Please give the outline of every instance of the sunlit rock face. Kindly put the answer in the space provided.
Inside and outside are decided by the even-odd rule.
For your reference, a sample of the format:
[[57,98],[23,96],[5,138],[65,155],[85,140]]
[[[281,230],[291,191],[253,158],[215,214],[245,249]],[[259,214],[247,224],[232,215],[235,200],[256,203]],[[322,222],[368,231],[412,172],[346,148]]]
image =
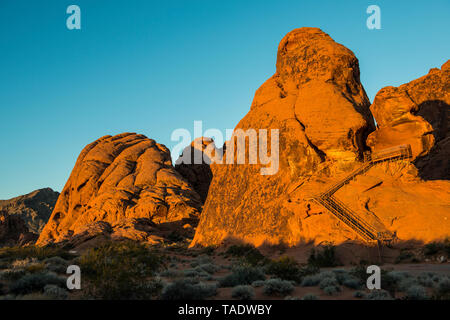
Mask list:
[[78,241],[84,237],[88,238],[99,234],[114,238],[126,238],[142,241],[152,241],[152,234],[157,226],[198,218],[201,205],[200,197],[191,185],[173,168],[169,150],[164,146],[142,135],[131,133],[126,133],[114,136],[105,136],[86,146],[80,154],[73,170],[57,202],[49,221],[42,232],[38,241],[39,245],[55,242],[70,241],[78,236]]
[[427,75],[397,87],[387,87],[380,90],[377,94],[373,104],[370,108],[377,121],[378,129],[370,135],[367,141],[368,145],[376,150],[404,143],[410,144],[416,161],[416,165],[419,169],[421,177],[425,179],[450,179],[450,140],[449,136],[450,128],[450,60],[439,69],[433,68]]
[[[269,150],[275,151],[271,144],[273,137],[271,129],[279,129],[279,157],[272,160],[277,161],[274,174],[261,175],[261,169],[271,166],[266,164],[215,164],[211,166],[213,178],[193,245],[204,245],[217,244],[227,238],[237,238],[257,244],[265,242],[295,244],[307,238],[314,237],[321,230],[329,230],[334,218],[324,215],[311,227],[305,226],[303,219],[307,204],[302,200],[298,203],[292,201],[290,194],[307,179],[319,172],[328,178],[334,171],[340,172],[352,166],[366,149],[365,143],[367,135],[376,128],[369,110],[370,103],[360,82],[358,60],[350,50],[334,41],[329,35],[316,28],[303,28],[294,30],[285,36],[279,44],[275,74],[256,91],[250,110],[235,128],[235,133],[230,143],[235,143],[236,131],[254,129],[261,138],[260,129],[267,129]],[[230,150],[228,143],[224,157],[229,156]],[[237,159],[237,154],[230,157]],[[339,236],[345,238],[341,232]]]

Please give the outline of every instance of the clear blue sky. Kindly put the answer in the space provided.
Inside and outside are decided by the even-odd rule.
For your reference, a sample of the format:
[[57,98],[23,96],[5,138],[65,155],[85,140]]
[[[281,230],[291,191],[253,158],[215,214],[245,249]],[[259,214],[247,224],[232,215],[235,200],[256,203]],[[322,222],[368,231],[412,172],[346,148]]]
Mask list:
[[[183,1],[115,0],[0,0],[0,115],[1,119],[0,200],[26,193],[38,188],[47,187],[60,191],[68,177],[79,153],[85,145],[106,134],[115,134],[128,131],[142,133],[171,148],[177,143],[170,141],[171,132],[178,127],[193,130],[193,120],[202,120],[205,128],[232,129],[249,109],[255,90],[274,73],[277,47],[282,37],[292,29],[304,26],[318,27],[352,50],[360,60],[362,82],[371,100],[379,89],[388,85],[399,85],[426,74],[431,67],[440,67],[450,56],[449,26],[450,0],[424,1],[351,1],[299,0],[291,1],[237,0],[187,0]],[[66,29],[66,8],[73,3],[81,7],[82,31]],[[382,30],[367,30],[366,25],[366,9],[371,3],[381,7]]]

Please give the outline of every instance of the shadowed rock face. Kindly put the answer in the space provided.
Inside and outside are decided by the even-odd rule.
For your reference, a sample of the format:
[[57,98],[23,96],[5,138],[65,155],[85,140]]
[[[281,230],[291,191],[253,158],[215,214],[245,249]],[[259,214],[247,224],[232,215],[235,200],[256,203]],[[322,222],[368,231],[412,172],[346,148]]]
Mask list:
[[415,163],[419,170],[420,176],[424,179],[450,179],[450,173],[450,139],[449,135],[450,129],[450,60],[440,69],[431,69],[427,75],[397,87],[385,87],[378,92],[372,105],[371,110],[377,120],[378,129],[369,136],[367,140],[368,145],[376,150],[404,143],[410,144],[414,155],[417,159]]
[[0,211],[0,247],[5,246],[9,246],[24,245],[35,242],[38,236],[38,235],[34,233],[30,232],[28,226],[20,215],[11,215],[4,211]]
[[17,197],[7,200],[0,200],[0,210],[10,215],[17,215],[22,219],[27,227],[28,231],[37,234],[41,232],[48,220],[58,199],[59,193],[49,188],[44,188],[32,192],[28,194]]
[[[113,238],[126,238],[143,241],[152,241],[152,231],[157,225],[198,218],[201,203],[200,198],[189,183],[172,167],[169,149],[142,135],[131,133],[125,133],[114,136],[105,136],[90,144],[83,149],[67,182],[60,196],[48,223],[41,234],[37,243],[41,245],[51,242],[59,242],[67,240],[90,238],[98,234]],[[143,225],[149,225],[153,228],[139,228]]]
[[[368,134],[375,128],[369,109],[370,103],[360,82],[358,61],[350,50],[337,43],[327,34],[316,28],[301,28],[291,32],[284,37],[279,46],[275,74],[257,90],[249,112],[237,125],[231,143],[235,137],[237,129],[268,129],[270,150],[271,129],[279,129],[279,170],[273,175],[261,175],[259,170],[267,165],[257,164],[234,164],[212,165],[213,178],[193,245],[217,244],[227,237],[234,237],[258,244],[263,242],[297,244],[307,233],[301,225],[301,217],[292,211],[300,205],[293,206],[289,193],[315,172],[323,172],[326,176],[352,165],[366,148],[365,141]],[[331,171],[328,163],[338,163]],[[230,150],[227,144],[226,153]]]
[[203,204],[204,203],[208,194],[209,187],[212,179],[212,172],[210,168],[211,159],[207,154],[208,150],[212,150],[213,153],[215,148],[213,139],[201,137],[202,138],[195,139],[189,146],[185,148],[182,155],[176,160],[175,168],[194,188],[200,196]]

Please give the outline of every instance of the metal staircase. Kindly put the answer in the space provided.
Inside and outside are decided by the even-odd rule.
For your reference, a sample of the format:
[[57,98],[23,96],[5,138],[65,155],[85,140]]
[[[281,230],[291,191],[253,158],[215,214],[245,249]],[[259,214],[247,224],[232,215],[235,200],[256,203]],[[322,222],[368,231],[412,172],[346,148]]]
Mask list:
[[334,184],[324,192],[317,196],[312,198],[312,200],[324,207],[340,220],[353,230],[364,240],[368,242],[380,242],[391,243],[395,238],[395,234],[389,231],[385,226],[380,223],[376,226],[370,224],[363,219],[356,213],[335,197],[333,196],[338,190],[351,181],[357,176],[366,172],[375,165],[384,162],[389,162],[408,159],[412,159],[412,153],[410,145],[402,145],[391,148],[382,150],[375,153],[365,155],[365,161],[363,165],[355,170],[343,179]]

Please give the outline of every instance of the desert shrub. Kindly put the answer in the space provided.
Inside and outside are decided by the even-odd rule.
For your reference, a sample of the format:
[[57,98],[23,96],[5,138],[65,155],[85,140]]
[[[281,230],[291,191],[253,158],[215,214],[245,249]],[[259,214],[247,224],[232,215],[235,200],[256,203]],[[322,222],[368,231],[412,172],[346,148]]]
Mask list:
[[233,245],[229,247],[225,253],[226,256],[230,256],[242,258],[249,264],[253,266],[264,264],[268,259],[256,248],[252,245],[248,244],[243,244],[239,245]]
[[371,290],[371,291],[366,297],[366,299],[371,300],[392,300],[392,298],[389,292],[385,290],[381,289],[379,290]]
[[65,300],[68,298],[68,294],[67,290],[64,289],[55,285],[49,284],[44,287],[44,294],[54,300]]
[[48,270],[58,273],[66,273],[68,267],[70,263],[66,260],[58,256],[54,257],[48,258],[43,261],[43,262]]
[[303,300],[318,300],[318,298],[315,294],[309,293],[307,294],[305,294],[302,299]]
[[341,284],[346,280],[350,278],[356,278],[352,276],[351,276],[347,270],[341,269],[334,269],[332,271],[334,275],[340,284]]
[[39,292],[34,292],[28,294],[16,296],[15,300],[51,300],[52,298],[43,293]]
[[406,293],[405,298],[408,300],[426,300],[429,298],[427,294],[427,292],[425,288],[419,285],[413,285],[406,290],[405,295]]
[[205,263],[198,265],[196,268],[196,270],[198,270],[212,274],[220,270],[221,269],[217,266],[211,263]]
[[427,244],[423,247],[423,251],[424,255],[429,256],[434,255],[441,252],[447,254],[445,255],[450,256],[450,238],[448,238],[441,242],[432,242],[428,244]]
[[283,280],[279,279],[270,279],[265,281],[263,289],[264,294],[272,296],[277,295],[281,295],[283,296],[291,293],[294,289],[294,287],[290,281]]
[[265,281],[266,280],[257,280],[251,283],[253,284],[250,284],[254,287],[262,287],[264,285]]
[[1,271],[0,272],[0,280],[4,280],[15,281],[23,277],[26,273],[26,271],[22,269],[6,269]]
[[231,294],[233,298],[241,300],[250,300],[254,298],[255,294],[253,287],[246,285],[240,285],[233,288]]
[[436,280],[440,279],[439,278],[435,273],[429,272],[421,272],[417,277],[417,282],[421,285],[430,288],[434,287],[434,286],[436,283],[435,279]]
[[265,275],[261,268],[257,267],[254,267],[246,265],[242,265],[237,267],[232,270],[232,273],[219,280],[220,287],[234,287],[238,285],[248,285],[252,284],[255,280],[265,280]]
[[44,272],[46,267],[45,264],[41,263],[32,263],[26,267],[25,270],[26,272],[31,273],[37,273]]
[[406,291],[411,287],[419,285],[419,284],[416,278],[409,277],[403,279],[398,283],[397,288],[401,291]]
[[350,270],[349,274],[354,277],[365,283],[367,279],[368,276],[367,271],[367,265],[363,264],[359,264]]
[[310,255],[308,259],[308,264],[319,268],[328,267],[334,267],[340,265],[340,263],[337,258],[335,252],[335,246],[331,245],[326,245],[320,250],[312,249]]
[[27,258],[23,259],[18,259],[14,261],[11,263],[11,267],[14,269],[24,269],[27,267],[31,264],[37,263],[39,261],[35,258]]
[[450,278],[446,277],[440,280],[436,285],[434,292],[434,299],[441,300],[450,300]]
[[181,279],[169,284],[163,288],[161,295],[161,300],[202,300],[209,297],[216,295],[217,291],[217,286],[208,284],[201,283],[193,284],[188,281],[185,281],[185,279]]
[[334,272],[329,271],[326,271],[315,274],[306,276],[302,279],[301,286],[307,287],[310,286],[317,286],[322,280],[326,279],[331,278],[333,283],[336,283],[337,281],[336,277]]
[[317,274],[315,275],[311,275],[307,276],[302,279],[301,286],[305,287],[316,286],[319,284],[320,280],[320,276]]
[[297,262],[291,257],[286,256],[280,258],[277,260],[273,260],[269,262],[266,268],[266,273],[274,276],[281,279],[286,280],[291,280],[296,282],[300,282],[302,274]]
[[427,244],[423,247],[423,251],[424,255],[428,256],[433,255],[438,253],[442,248],[441,244],[437,242],[433,242],[428,244]]
[[206,278],[210,276],[210,274],[199,268],[197,270],[197,268],[195,269],[186,269],[182,271],[182,273],[184,277],[201,278]]
[[326,277],[320,281],[319,286],[322,290],[323,289],[330,286],[339,286],[339,284],[336,278],[330,277]]
[[359,279],[353,278],[349,278],[342,281],[342,285],[343,285],[348,288],[353,289],[360,289],[362,286],[361,281],[360,283]]
[[412,252],[406,251],[401,251],[399,255],[396,257],[395,262],[395,263],[399,264],[397,263],[405,262],[409,260],[412,260],[416,257],[415,256]]
[[197,257],[190,263],[191,267],[196,267],[203,264],[211,264],[213,263],[212,258],[206,255],[201,255]]
[[[83,276],[88,282],[86,294],[92,297],[111,300],[122,299],[149,299],[159,294],[158,289],[161,289],[161,285],[157,285],[152,278],[164,265],[164,259],[156,254],[148,250],[145,245],[132,242],[111,242],[103,245],[97,248],[90,249],[83,254],[79,260],[80,267],[83,271]],[[153,288],[157,291],[148,291]]]
[[58,256],[68,260],[73,259],[74,255],[63,249],[56,247],[47,246],[45,247],[28,246],[26,247],[10,247],[0,248],[0,258],[5,260],[12,261],[20,259],[35,258],[39,260],[43,260],[47,258]]
[[340,292],[341,290],[339,286],[329,285],[331,286],[327,286],[323,288],[323,291],[327,294],[331,296],[336,294]]
[[48,258],[42,261],[46,264],[61,265],[65,266],[69,265],[69,262],[66,260],[58,256],[55,256]]
[[217,249],[217,246],[207,246],[202,249],[202,252],[207,255],[213,255],[215,250]]
[[361,291],[356,291],[353,293],[353,297],[358,298],[363,298],[365,297],[365,293]]
[[66,279],[58,276],[55,274],[47,272],[48,273],[40,273],[28,274],[24,276],[15,282],[10,285],[10,292],[19,295],[23,295],[43,290],[45,286],[51,284],[56,285],[62,287],[66,285]]
[[180,274],[181,273],[177,270],[170,269],[166,269],[159,273],[159,275],[163,277],[174,278],[179,276]]

